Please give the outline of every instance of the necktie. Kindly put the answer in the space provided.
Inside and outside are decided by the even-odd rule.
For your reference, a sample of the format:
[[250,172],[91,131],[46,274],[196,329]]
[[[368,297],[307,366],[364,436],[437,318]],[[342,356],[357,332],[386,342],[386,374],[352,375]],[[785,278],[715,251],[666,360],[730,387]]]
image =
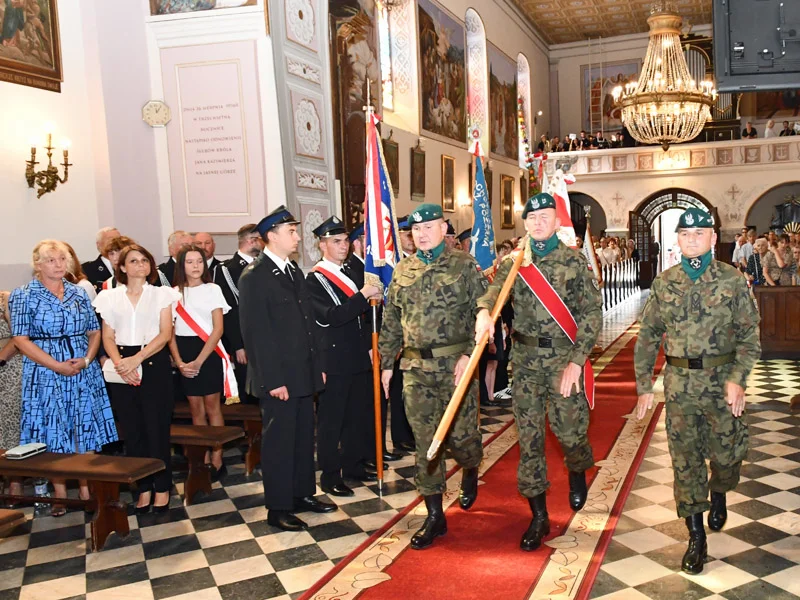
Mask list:
[[347,276],[352,278],[351,275],[351,270],[349,266],[345,263],[344,262],[341,269],[343,274]]
[[292,271],[293,271],[291,264],[287,263],[286,266],[285,273],[289,278],[292,282],[294,280]]

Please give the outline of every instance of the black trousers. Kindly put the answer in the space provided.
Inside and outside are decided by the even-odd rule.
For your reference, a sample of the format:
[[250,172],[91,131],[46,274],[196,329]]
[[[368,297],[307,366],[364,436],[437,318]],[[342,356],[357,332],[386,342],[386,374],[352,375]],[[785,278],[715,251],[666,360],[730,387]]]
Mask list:
[[372,378],[371,371],[354,374],[328,374],[325,390],[319,396],[319,405],[317,413],[317,460],[322,473],[322,482],[332,485],[340,479],[342,473],[356,473],[360,462],[374,454],[374,431],[372,401],[371,386]]
[[[251,395],[246,392],[247,365],[237,363],[235,359],[235,355],[231,355],[232,361],[234,368],[234,372],[239,392],[240,402],[246,404],[259,404],[258,398]],[[222,403],[225,403],[224,394],[221,398]]]
[[276,510],[293,510],[294,498],[310,496],[316,492],[313,449],[314,439],[314,408],[312,396],[292,397],[285,401],[269,396],[260,400],[263,427],[262,436],[261,466],[263,477],[265,508]]
[[[111,404],[123,434],[127,456],[155,458],[162,460],[166,466],[164,470],[138,481],[138,486],[141,491],[169,492],[172,486],[172,477],[170,447],[170,426],[174,404],[173,379],[168,351],[166,347],[142,363],[142,379],[140,387],[113,383],[108,385]],[[134,355],[141,350],[140,346],[117,346],[122,358]]]
[[[393,444],[406,443],[414,444],[414,436],[406,415],[405,405],[403,399],[403,373],[399,367],[399,361],[395,361],[394,371],[389,390],[390,394],[389,398],[391,414],[391,431]],[[383,410],[384,420],[387,411]]]

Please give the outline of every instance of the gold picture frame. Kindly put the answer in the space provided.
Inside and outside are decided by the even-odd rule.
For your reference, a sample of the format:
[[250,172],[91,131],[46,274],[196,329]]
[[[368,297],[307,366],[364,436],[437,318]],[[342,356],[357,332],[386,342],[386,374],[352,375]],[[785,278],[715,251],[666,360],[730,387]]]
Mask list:
[[455,158],[447,155],[442,155],[441,159],[442,169],[442,208],[443,212],[455,212]]
[[0,22],[3,31],[0,36],[0,82],[8,82],[60,93],[63,79],[58,13],[56,0],[42,0],[33,6],[38,12],[29,11],[23,4],[6,2],[5,14]]
[[507,175],[501,175],[501,204],[500,208],[501,216],[501,229],[514,229],[514,189],[515,178]]

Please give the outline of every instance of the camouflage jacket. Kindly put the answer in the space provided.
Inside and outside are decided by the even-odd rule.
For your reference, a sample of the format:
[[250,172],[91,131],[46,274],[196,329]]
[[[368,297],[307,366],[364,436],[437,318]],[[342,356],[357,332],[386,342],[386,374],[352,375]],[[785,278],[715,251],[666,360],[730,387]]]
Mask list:
[[734,267],[713,259],[705,272],[694,283],[678,264],[655,278],[640,320],[640,328],[635,349],[634,362],[638,395],[652,392],[652,374],[663,334],[666,333],[665,349],[666,355],[682,358],[693,358],[718,355],[735,352],[735,360],[732,366],[726,365],[730,372],[726,379],[744,387],[749,373],[760,356],[759,322],[760,318],[743,277]]
[[[463,251],[446,249],[437,259],[427,265],[414,254],[401,260],[394,272],[388,292],[380,335],[379,347],[382,369],[392,369],[395,357],[402,347],[421,349],[444,346],[469,341],[469,347],[463,353],[470,354],[474,346],[475,303],[485,289],[485,277],[478,272],[475,259]],[[402,359],[400,367],[404,370],[420,368],[426,371],[439,371],[452,370],[459,355],[428,359]]]
[[[593,275],[588,268],[586,259],[579,253],[560,243],[558,247],[544,257],[536,257],[530,249],[530,239],[526,235],[522,243],[526,254],[522,264],[526,265],[533,261],[566,304],[578,324],[576,343],[561,354],[566,354],[569,362],[583,365],[591,351],[602,328],[602,298]],[[567,336],[519,275],[517,277],[509,297],[514,304],[514,330],[526,336],[541,337],[550,337],[556,340],[568,340]],[[478,309],[487,309],[491,311],[513,264],[515,252],[504,258],[493,281],[477,304]],[[532,370],[541,366],[539,359],[541,354],[538,349],[520,344],[514,344],[513,363]]]

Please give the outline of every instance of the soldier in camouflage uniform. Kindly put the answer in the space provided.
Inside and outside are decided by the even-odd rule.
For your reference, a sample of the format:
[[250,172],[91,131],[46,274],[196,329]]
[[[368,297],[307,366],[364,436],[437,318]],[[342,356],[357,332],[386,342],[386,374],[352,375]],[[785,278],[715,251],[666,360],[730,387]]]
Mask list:
[[[416,484],[426,503],[428,515],[422,527],[412,538],[411,548],[425,549],[447,531],[442,505],[442,495],[445,489],[445,467],[444,450],[434,461],[428,462],[426,454],[452,394],[463,373],[474,346],[470,325],[475,317],[475,303],[485,289],[483,276],[478,272],[475,260],[464,252],[447,248],[444,239],[447,230],[440,205],[422,204],[409,217],[417,252],[402,260],[396,268],[388,291],[379,346],[381,358],[383,387],[388,395],[395,356],[402,350],[400,368],[404,373],[403,395],[406,411],[416,442]],[[482,440],[477,425],[477,404],[473,385],[461,405],[445,444],[464,471],[459,502],[464,510],[470,509],[477,496],[478,467],[482,459]]]
[[[601,297],[596,280],[588,268],[585,258],[559,241],[556,232],[561,224],[557,217],[555,200],[550,194],[540,193],[529,199],[522,213],[528,235],[523,238],[520,251],[526,252],[522,267],[534,262],[570,310],[578,325],[576,342],[572,343],[558,324],[520,276],[515,280],[511,296],[514,309],[514,344],[511,357],[514,375],[513,388],[514,410],[519,433],[521,455],[518,470],[519,492],[528,499],[534,517],[521,540],[521,548],[529,552],[538,548],[550,529],[545,494],[548,487],[544,449],[546,416],[562,447],[570,481],[569,502],[574,511],[581,510],[587,495],[585,471],[594,465],[592,451],[588,441],[589,409],[581,381],[583,367],[602,327]],[[494,328],[489,314],[511,269],[516,252],[504,258],[492,283],[476,305],[480,310],[476,324],[476,340],[484,331],[492,333]]]
[[[709,510],[708,525],[713,531],[720,531],[727,517],[725,493],[737,486],[742,461],[747,454],[748,432],[744,417],[744,390],[749,373],[760,356],[759,317],[743,277],[735,268],[712,258],[711,249],[716,242],[712,217],[700,209],[690,208],[678,219],[678,241],[682,254],[682,262],[659,275],[655,280],[640,320],[641,326],[635,349],[635,369],[639,401],[636,415],[641,420],[653,404],[652,373],[663,334],[667,361],[664,378],[667,434],[674,475],[674,492],[678,515],[685,518],[690,535],[689,545],[682,561],[682,570],[691,574],[701,573],[708,552],[702,513]],[[706,462],[710,458],[711,476],[709,483]]]

